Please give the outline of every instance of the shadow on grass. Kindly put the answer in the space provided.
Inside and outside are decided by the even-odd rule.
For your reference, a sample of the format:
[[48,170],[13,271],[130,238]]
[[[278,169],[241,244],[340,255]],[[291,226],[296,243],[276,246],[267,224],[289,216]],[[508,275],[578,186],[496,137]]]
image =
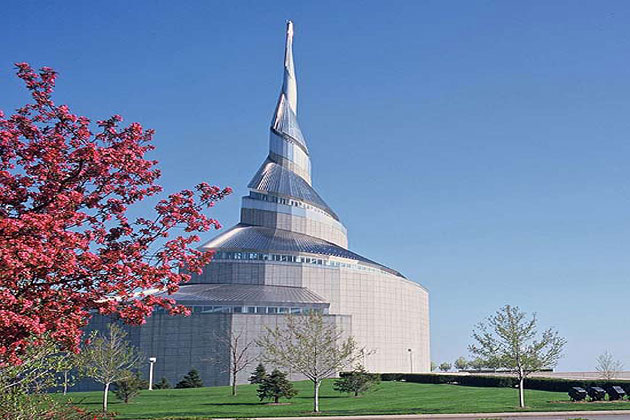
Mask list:
[[226,403],[205,403],[201,405],[208,406],[264,406],[265,404],[266,403],[254,402],[240,402],[242,403],[234,402],[230,402]]

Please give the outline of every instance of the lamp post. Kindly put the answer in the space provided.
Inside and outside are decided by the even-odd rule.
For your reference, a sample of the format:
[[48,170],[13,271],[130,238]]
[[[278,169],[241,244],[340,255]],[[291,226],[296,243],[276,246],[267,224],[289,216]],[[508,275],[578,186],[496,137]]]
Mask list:
[[150,357],[152,358],[149,358],[150,369],[149,376],[149,386],[148,388],[149,390],[153,390],[153,379],[154,363],[156,362],[156,358],[154,357]]
[[412,349],[410,348],[408,348],[410,364],[410,373],[413,373],[413,364]]

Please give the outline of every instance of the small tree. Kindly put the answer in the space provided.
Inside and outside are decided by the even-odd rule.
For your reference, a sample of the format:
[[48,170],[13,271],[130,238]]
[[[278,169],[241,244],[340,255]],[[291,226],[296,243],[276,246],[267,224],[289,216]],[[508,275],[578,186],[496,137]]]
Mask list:
[[437,363],[433,361],[431,361],[430,364],[430,368],[431,372],[435,371],[438,367]]
[[128,379],[132,374],[131,372],[137,368],[144,358],[140,355],[136,349],[125,340],[127,334],[119,327],[115,324],[109,324],[107,330],[107,334],[93,334],[91,341],[80,353],[81,367],[85,375],[104,385],[102,405],[103,412],[107,412],[108,398],[109,387],[115,382],[122,381]]
[[599,373],[602,379],[610,380],[615,378],[623,369],[623,364],[619,360],[615,360],[613,356],[610,352],[606,351],[598,357],[597,360],[596,369]]
[[448,362],[444,362],[439,365],[439,367],[440,371],[444,372],[448,372],[452,367],[452,365]]
[[135,372],[137,373],[132,373],[125,379],[115,382],[114,385],[115,388],[114,392],[117,398],[121,400],[125,403],[127,403],[136,396],[138,395],[140,390],[148,387],[148,382],[140,377],[139,373]]
[[153,385],[153,388],[156,389],[170,389],[171,387],[171,385],[167,378],[163,377],[160,380],[160,381]]
[[[219,335],[215,336],[215,340],[227,348],[230,358],[226,371],[230,374],[231,382],[231,391],[233,396],[235,396],[237,391],[237,374],[242,371],[252,364],[254,360],[250,350],[255,343],[254,340],[247,340],[243,332],[243,331],[231,333],[229,331],[227,335]],[[221,360],[210,359],[218,363],[222,363]]]
[[203,383],[199,375],[199,373],[196,369],[192,369],[176,384],[175,388],[196,388],[203,387]]
[[290,399],[298,393],[294,388],[292,384],[286,378],[287,374],[275,368],[270,375],[265,377],[259,385],[257,391],[257,393],[261,401],[265,399],[273,399],[274,403],[278,403],[280,398],[282,397]]
[[535,313],[529,320],[526,314],[517,307],[506,305],[488,318],[486,322],[479,323],[473,333],[474,344],[469,347],[470,352],[478,356],[489,367],[505,369],[514,373],[519,381],[519,404],[521,408],[525,408],[524,395],[524,380],[530,373],[555,366],[562,353],[566,340],[558,335],[557,331],[550,329],[543,332],[538,339],[537,321]]
[[63,410],[62,404],[58,404],[46,394],[46,391],[63,385],[63,376],[61,372],[68,364],[67,360],[70,356],[67,352],[61,351],[59,343],[48,334],[44,334],[42,343],[27,346],[21,354],[21,364],[0,363],[0,418],[9,420],[18,419],[36,419],[43,418],[51,413],[60,414]]
[[454,367],[459,370],[466,370],[469,364],[467,360],[463,357],[459,357],[454,363]]
[[58,368],[59,368],[59,372],[61,386],[63,391],[63,395],[67,395],[68,388],[73,385],[78,375],[78,366],[80,362],[78,357],[74,353],[68,352],[64,352],[64,357],[60,361]]
[[375,384],[379,382],[379,376],[377,375],[368,373],[361,364],[359,364],[349,373],[345,374],[335,381],[333,387],[335,391],[346,393],[351,393],[356,397],[367,391]]
[[250,384],[260,384],[267,376],[266,370],[263,364],[259,363],[254,371],[251,375],[249,379]]
[[477,357],[472,359],[468,362],[468,367],[473,370],[480,371],[485,368],[489,367],[486,361],[481,358]]
[[286,317],[286,326],[282,328],[278,326],[274,329],[267,328],[267,333],[256,342],[263,349],[262,360],[273,365],[284,367],[303,375],[313,383],[314,395],[313,402],[314,412],[319,412],[319,390],[322,380],[332,376],[345,367],[352,364],[360,358],[361,352],[353,338],[342,339],[343,333],[334,323],[326,322],[321,314],[316,312],[312,312],[306,315],[291,315]]

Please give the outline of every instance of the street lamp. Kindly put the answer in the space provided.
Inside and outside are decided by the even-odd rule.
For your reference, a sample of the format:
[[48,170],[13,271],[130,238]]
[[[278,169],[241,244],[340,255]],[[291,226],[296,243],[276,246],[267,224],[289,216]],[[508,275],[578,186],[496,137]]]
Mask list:
[[149,360],[150,365],[149,380],[149,385],[148,389],[151,390],[153,390],[153,377],[154,363],[156,362],[156,358],[154,357],[150,357]]
[[410,373],[413,373],[413,364],[412,349],[410,348],[408,348],[410,364]]

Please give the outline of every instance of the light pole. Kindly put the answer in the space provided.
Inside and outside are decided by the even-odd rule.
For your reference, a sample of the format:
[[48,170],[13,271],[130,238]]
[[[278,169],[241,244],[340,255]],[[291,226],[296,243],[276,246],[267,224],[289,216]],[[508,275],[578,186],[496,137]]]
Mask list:
[[150,367],[149,378],[149,385],[148,389],[151,390],[153,390],[153,377],[154,363],[156,362],[156,358],[154,357],[150,357],[152,358],[149,358]]
[[410,348],[408,348],[410,364],[410,373],[413,373],[413,364],[412,349]]

